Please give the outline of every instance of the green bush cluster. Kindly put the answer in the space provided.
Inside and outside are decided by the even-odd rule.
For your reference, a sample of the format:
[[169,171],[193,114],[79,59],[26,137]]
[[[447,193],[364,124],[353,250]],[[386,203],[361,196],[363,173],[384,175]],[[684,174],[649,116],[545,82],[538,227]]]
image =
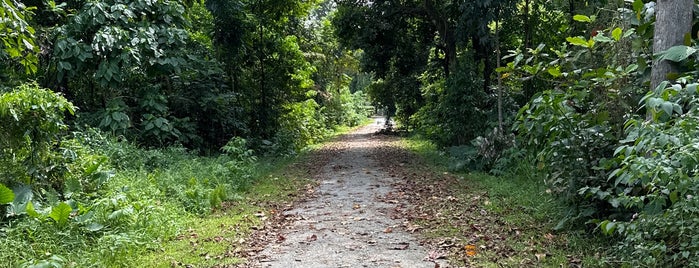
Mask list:
[[271,153],[278,155],[287,155],[294,154],[308,145],[316,143],[328,137],[332,132],[334,128],[341,126],[356,126],[364,122],[373,112],[373,107],[368,104],[367,96],[361,91],[349,94],[349,87],[344,87],[338,94],[331,95],[329,99],[325,100],[324,106],[319,105],[315,100],[311,99],[301,102],[297,102],[285,105],[286,112],[280,116],[279,120],[280,124],[280,130],[276,134],[271,141],[266,141],[264,149]]
[[[140,149],[135,145],[106,136],[98,130],[90,128],[69,134],[63,121],[65,113],[74,111],[72,104],[53,92],[33,85],[23,85],[0,96],[3,143],[0,189],[0,234],[5,242],[0,245],[0,261],[15,267],[39,265],[54,266],[87,266],[116,267],[129,265],[129,259],[144,251],[157,248],[164,240],[173,238],[183,229],[182,223],[190,218],[208,214],[226,201],[236,199],[252,182],[256,158],[242,138],[231,139],[222,149],[222,154],[215,157],[200,157],[180,147],[161,149]],[[32,175],[32,168],[48,171],[44,177]],[[33,176],[21,177],[25,173]]]
[[483,78],[478,75],[477,67],[468,62],[461,61],[454,74],[445,80],[431,81],[423,81],[423,94],[427,96],[425,105],[412,116],[411,120],[415,122],[417,132],[434,141],[441,147],[447,147],[467,144],[472,140],[483,133],[487,127],[488,121],[483,119],[488,118],[490,111],[487,104],[489,97],[482,91],[483,85]]
[[[699,265],[699,232],[697,199],[697,169],[699,162],[696,137],[699,119],[697,115],[696,48],[687,46],[674,47],[660,54],[661,58],[679,62],[687,72],[673,83],[666,82],[644,95],[641,88],[647,55],[639,52],[639,59],[632,63],[613,48],[628,45],[628,39],[638,41],[646,38],[634,29],[609,28],[590,38],[568,37],[569,47],[550,49],[555,57],[541,51],[541,47],[526,53],[514,53],[511,62],[499,72],[507,74],[519,71],[526,77],[537,76],[552,81],[555,89],[542,91],[520,110],[513,130],[517,133],[517,150],[534,157],[538,172],[545,175],[548,187],[570,206],[569,215],[560,222],[559,228],[574,221],[583,222],[601,233],[619,240],[616,248],[612,251],[624,265],[655,267]],[[592,20],[580,14],[577,19],[581,21]],[[501,162],[512,164],[512,159],[505,158]],[[600,65],[596,63],[610,61],[614,64]],[[633,5],[642,11],[643,5]],[[510,157],[523,157],[521,153]]]
[[63,97],[49,90],[41,88],[35,84],[23,84],[6,93],[0,94],[0,183],[21,183],[28,184],[37,183],[45,185],[60,185],[60,178],[63,172],[60,168],[63,157],[55,149],[59,144],[60,138],[67,127],[63,120],[67,114],[73,114],[76,108]]
[[697,85],[690,76],[679,80],[680,84],[671,85],[663,83],[643,99],[644,106],[649,112],[648,119],[640,116],[628,120],[626,124],[626,138],[621,141],[615,152],[617,167],[609,175],[608,181],[611,185],[607,187],[586,187],[579,190],[587,197],[605,201],[616,209],[617,213],[600,222],[601,231],[610,235],[619,235],[623,237],[620,247],[622,259],[635,265],[664,266],[695,266],[699,264],[699,249],[696,242],[699,241],[699,223],[697,219],[699,208],[696,197],[699,192],[697,170],[699,166],[697,130],[699,123],[699,111],[697,105]]

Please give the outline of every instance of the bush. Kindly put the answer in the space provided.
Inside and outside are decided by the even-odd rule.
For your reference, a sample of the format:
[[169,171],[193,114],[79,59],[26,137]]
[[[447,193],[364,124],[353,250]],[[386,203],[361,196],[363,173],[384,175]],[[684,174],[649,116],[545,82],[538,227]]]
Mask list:
[[63,97],[47,89],[40,88],[37,84],[24,84],[17,87],[10,92],[0,95],[0,182],[10,184],[21,183],[28,184],[39,183],[43,185],[61,185],[62,172],[58,168],[62,162],[61,155],[54,149],[59,145],[59,141],[67,127],[63,121],[66,113],[74,114],[76,108]]
[[105,267],[118,267],[129,266],[129,260],[146,250],[157,249],[163,241],[174,237],[184,228],[183,223],[195,217],[208,214],[221,206],[223,201],[234,200],[252,183],[256,158],[243,139],[235,138],[222,148],[223,154],[217,157],[199,157],[180,147],[146,150],[126,142],[106,137],[96,129],[86,129],[61,142],[60,150],[64,155],[66,171],[63,178],[64,183],[61,189],[33,189],[27,186],[18,186],[11,189],[0,185],[0,228],[4,243],[0,243],[0,259],[14,267],[48,264],[72,265],[78,267],[96,266]]
[[699,194],[699,112],[697,92],[698,83],[687,83],[688,79],[683,79],[684,83],[668,86],[665,82],[644,98],[644,106],[649,112],[651,119],[635,118],[628,120],[626,132],[627,136],[615,150],[615,157],[619,167],[610,173],[608,187],[585,187],[579,191],[591,198],[605,201],[620,212],[599,223],[603,233],[620,235],[624,239],[620,244],[621,258],[635,265],[652,266],[695,266],[699,264],[699,219],[699,203],[696,198]]
[[580,188],[589,185],[601,186],[606,184],[606,177],[604,172],[597,168],[607,158],[611,157],[616,142],[614,133],[608,124],[608,113],[602,112],[585,112],[581,110],[590,108],[590,95],[582,94],[578,91],[560,92],[554,91],[545,91],[521,109],[515,128],[519,135],[520,143],[524,148],[537,152],[537,167],[547,175],[547,182],[554,192],[561,194],[572,203],[577,204],[582,200],[577,193]]
[[305,101],[292,103],[284,106],[287,112],[280,117],[279,121],[281,126],[279,132],[275,135],[274,146],[274,152],[284,155],[288,154],[292,154],[310,144],[315,143],[326,137],[329,133],[325,126],[323,115],[319,112],[320,107],[314,100],[310,99]]
[[487,101],[488,97],[483,91],[483,83],[482,76],[478,74],[477,67],[470,63],[460,62],[453,74],[447,81],[442,80],[431,83],[423,88],[423,94],[428,96],[428,101],[411,119],[416,125],[417,132],[436,142],[439,147],[465,145],[478,136],[484,133],[487,127],[487,121],[482,119],[488,116]]

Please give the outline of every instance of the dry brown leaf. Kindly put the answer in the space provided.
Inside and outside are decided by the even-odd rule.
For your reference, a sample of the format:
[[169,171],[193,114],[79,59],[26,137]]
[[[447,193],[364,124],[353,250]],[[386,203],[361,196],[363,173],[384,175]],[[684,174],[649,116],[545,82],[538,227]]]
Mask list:
[[308,242],[312,242],[317,240],[317,236],[316,234],[312,234],[312,235],[306,238],[307,243]]
[[407,242],[401,242],[396,244],[392,247],[389,249],[398,250],[404,250],[408,249],[409,245],[409,243]]

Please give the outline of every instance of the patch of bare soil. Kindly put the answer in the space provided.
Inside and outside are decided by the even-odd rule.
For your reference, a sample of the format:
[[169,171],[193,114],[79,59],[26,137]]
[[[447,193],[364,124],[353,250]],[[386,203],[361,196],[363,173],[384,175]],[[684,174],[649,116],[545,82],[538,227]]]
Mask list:
[[249,260],[241,267],[446,267],[443,253],[433,249],[438,245],[424,245],[416,234],[419,227],[410,222],[402,211],[411,205],[406,203],[407,199],[392,198],[405,192],[395,187],[397,181],[403,179],[390,174],[391,168],[385,166],[403,159],[394,159],[387,149],[396,138],[376,134],[383,126],[383,120],[377,118],[375,123],[371,124],[328,144],[302,165],[317,182],[317,187],[308,187],[305,200],[275,215],[249,239],[249,248],[244,255]]

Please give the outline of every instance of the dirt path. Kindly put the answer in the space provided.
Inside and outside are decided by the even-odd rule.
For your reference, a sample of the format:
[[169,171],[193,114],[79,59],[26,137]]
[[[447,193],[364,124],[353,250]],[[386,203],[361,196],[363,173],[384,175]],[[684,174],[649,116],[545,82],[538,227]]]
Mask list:
[[387,145],[387,140],[378,138],[375,134],[384,125],[383,119],[377,118],[375,122],[326,145],[334,151],[330,156],[326,165],[321,168],[316,176],[320,185],[315,191],[315,197],[299,204],[296,208],[284,212],[286,218],[293,218],[294,221],[286,225],[283,230],[275,230],[277,239],[266,246],[249,266],[255,267],[431,267],[445,267],[429,259],[430,250],[420,245],[419,240],[410,233],[410,224],[391,216],[395,203],[385,197],[395,190],[391,186],[394,179],[387,175],[376,159],[378,149]]

